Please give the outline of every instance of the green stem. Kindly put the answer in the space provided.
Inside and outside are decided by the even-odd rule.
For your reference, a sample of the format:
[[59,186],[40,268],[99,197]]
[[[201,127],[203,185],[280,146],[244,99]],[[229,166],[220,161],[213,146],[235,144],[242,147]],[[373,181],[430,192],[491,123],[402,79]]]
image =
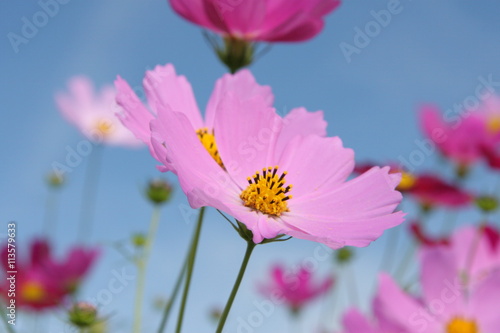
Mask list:
[[56,194],[57,189],[50,188],[47,195],[45,213],[44,218],[43,229],[43,233],[48,239],[55,235],[56,222],[57,216],[57,201]]
[[[1,314],[2,320],[4,323],[8,333],[15,333],[14,328],[8,322],[6,317],[6,313],[2,311]],[[0,304],[4,305],[3,303]]]
[[249,260],[253,250],[255,248],[256,244],[251,241],[247,241],[247,246],[245,254],[236,280],[232,290],[225,307],[222,314],[217,328],[216,333],[221,333],[230,310],[240,285],[246,269]]
[[157,332],[159,333],[163,333],[165,328],[174,302],[177,297],[180,287],[185,275],[190,251],[189,251],[184,261],[181,271],[180,271],[175,283],[174,288],[168,300],[163,313],[161,322],[159,328]]
[[186,270],[186,281],[183,292],[180,311],[179,312],[176,329],[176,333],[180,333],[181,331],[182,324],[190,286],[193,271],[199,238],[201,230],[205,209],[205,207],[201,207],[199,214],[194,236],[191,243],[191,247],[189,252],[187,265]]
[[84,181],[84,185],[80,219],[78,235],[78,240],[81,242],[90,239],[92,232],[93,221],[96,201],[101,161],[101,152],[102,146],[96,145],[90,156],[87,167]]
[[136,264],[138,269],[137,286],[136,290],[135,307],[134,317],[133,332],[136,333],[140,333],[141,331],[142,307],[144,296],[146,273],[147,264],[151,250],[158,227],[160,219],[160,206],[156,205],[153,210],[149,230],[144,247],[144,250],[140,257],[137,259]]

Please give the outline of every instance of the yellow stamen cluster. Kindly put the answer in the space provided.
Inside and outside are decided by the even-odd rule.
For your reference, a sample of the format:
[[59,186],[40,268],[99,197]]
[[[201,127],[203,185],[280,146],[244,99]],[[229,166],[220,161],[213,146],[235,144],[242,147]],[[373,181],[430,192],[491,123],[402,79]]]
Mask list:
[[289,212],[287,201],[293,197],[286,194],[291,190],[292,185],[285,186],[285,177],[287,173],[285,170],[280,176],[278,173],[278,166],[273,167],[263,168],[261,172],[257,172],[251,177],[247,178],[249,185],[240,195],[244,205],[268,215],[273,216],[279,216],[284,212]]
[[38,282],[32,281],[28,282],[22,286],[21,291],[21,295],[23,300],[29,302],[35,302],[35,303],[40,301],[43,300],[46,294],[43,286]]
[[466,320],[466,319],[459,317],[455,317],[447,326],[447,328],[446,333],[479,333],[479,330],[475,321]]
[[400,182],[397,187],[397,190],[402,191],[408,190],[412,188],[414,185],[416,181],[416,177],[413,175],[407,172],[402,172],[402,177]]
[[100,134],[105,137],[112,133],[114,129],[113,127],[114,127],[112,123],[109,120],[105,119],[102,119],[98,120],[95,126],[95,127],[99,134]]
[[487,123],[487,128],[490,133],[495,134],[499,133],[500,131],[500,116],[492,116]]
[[224,166],[219,154],[215,139],[215,137],[213,131],[209,132],[207,128],[204,128],[197,130],[196,133],[199,138],[201,142],[205,148],[216,162],[223,168],[224,168]]

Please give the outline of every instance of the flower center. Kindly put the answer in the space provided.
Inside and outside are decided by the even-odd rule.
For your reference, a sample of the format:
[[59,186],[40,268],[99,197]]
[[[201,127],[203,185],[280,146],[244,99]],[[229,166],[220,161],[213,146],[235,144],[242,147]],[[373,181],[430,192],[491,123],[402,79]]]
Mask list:
[[113,125],[109,120],[105,119],[101,119],[99,120],[98,120],[95,126],[95,128],[99,133],[100,134],[105,137],[112,133],[114,129],[113,126]]
[[219,154],[215,139],[215,137],[213,131],[209,132],[207,128],[203,128],[198,130],[197,129],[196,133],[200,140],[202,144],[216,162],[223,168],[224,168],[224,166]]
[[447,333],[479,333],[478,327],[474,321],[465,320],[464,318],[460,317],[455,317],[447,326]]
[[287,173],[285,170],[281,175],[278,175],[278,166],[273,167],[263,168],[261,172],[257,171],[253,176],[247,178],[249,185],[240,195],[244,205],[268,215],[273,216],[279,216],[284,212],[289,212],[287,200],[291,199],[293,195],[286,195],[291,190],[292,185],[285,186],[285,177]]
[[407,172],[402,172],[402,177],[400,182],[397,187],[397,190],[403,191],[411,189],[414,185],[416,181],[416,177],[411,174]]
[[32,281],[30,281],[25,284],[24,285],[22,289],[22,299],[28,302],[38,302],[42,300],[45,296],[45,291],[42,285],[38,282]]
[[492,134],[496,134],[500,132],[500,116],[491,116],[487,123],[487,127],[488,131]]

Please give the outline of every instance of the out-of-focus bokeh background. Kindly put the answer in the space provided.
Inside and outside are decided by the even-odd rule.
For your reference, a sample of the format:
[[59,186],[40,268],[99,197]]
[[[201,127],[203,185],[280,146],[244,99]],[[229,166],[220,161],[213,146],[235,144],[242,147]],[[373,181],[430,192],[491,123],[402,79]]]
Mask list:
[[[304,106],[310,110],[323,110],[329,124],[328,134],[341,136],[346,146],[355,149],[357,161],[373,160],[382,163],[394,161],[415,169],[436,168],[439,154],[427,150],[418,129],[417,108],[422,102],[435,102],[447,111],[462,103],[487,81],[500,93],[500,19],[500,3],[493,1],[374,0],[370,1],[346,0],[339,9],[327,17],[324,31],[310,42],[295,44],[276,44],[251,67],[259,83],[272,86],[276,99],[275,106],[283,115],[293,107]],[[60,254],[75,242],[86,166],[93,152],[68,174],[67,183],[59,193],[57,225],[54,230],[43,230],[42,224],[48,191],[44,178],[55,162],[65,163],[69,148],[74,150],[84,137],[61,117],[54,104],[54,93],[64,89],[68,79],[77,74],[87,75],[100,86],[112,83],[119,73],[139,92],[144,72],[159,64],[171,63],[191,82],[200,108],[204,108],[215,82],[226,70],[218,61],[202,36],[201,29],[183,20],[174,13],[165,0],[66,0],[46,21],[38,21],[37,31],[24,38],[23,25],[37,19],[37,13],[44,10],[43,1],[0,1],[0,99],[1,103],[0,142],[1,236],[5,237],[7,221],[18,221],[18,241],[25,242],[41,234],[49,235]],[[161,176],[176,184],[175,177],[157,171],[147,149],[128,149],[104,147],[93,235],[87,242],[102,245],[103,255],[81,293],[81,299],[98,300],[101,314],[108,316],[112,333],[128,332],[132,321],[135,281],[126,281],[122,289],[104,301],[98,299],[116,272],[134,273],[134,268],[111,245],[118,241],[127,241],[133,232],[146,232],[152,208],[142,194],[148,179]],[[256,282],[266,280],[270,263],[282,262],[293,265],[306,261],[321,277],[332,269],[333,259],[318,254],[318,244],[294,239],[286,242],[257,247],[226,327],[227,332],[315,331],[322,326],[333,328],[341,311],[351,304],[369,308],[368,298],[374,287],[387,234],[367,248],[355,250],[356,260],[351,271],[341,270],[340,275],[355,276],[358,297],[352,296],[344,278],[338,285],[338,302],[319,301],[304,313],[303,328],[284,326],[289,314],[277,305],[268,311],[261,308],[263,298],[256,293]],[[224,305],[243,255],[245,244],[217,212],[210,210],[202,232],[199,254],[186,315],[185,332],[206,332],[216,328],[209,315],[210,310]],[[154,301],[168,296],[185,254],[196,214],[190,210],[180,189],[176,187],[173,199],[164,209],[148,272],[144,332],[153,332],[159,323],[160,312],[153,307]],[[37,325],[39,332],[65,332],[62,315],[57,313],[49,320],[25,315],[19,320],[25,333]],[[489,179],[482,180],[480,170],[470,176],[477,179],[475,190],[492,190]],[[377,22],[377,12],[397,5],[398,13]],[[478,217],[465,211],[460,217],[460,224]],[[18,45],[11,43],[12,33],[26,39]],[[415,207],[403,206],[411,219]],[[320,315],[330,321],[327,325],[319,325]],[[404,225],[388,233],[403,232]],[[403,235],[401,247],[409,242]]]

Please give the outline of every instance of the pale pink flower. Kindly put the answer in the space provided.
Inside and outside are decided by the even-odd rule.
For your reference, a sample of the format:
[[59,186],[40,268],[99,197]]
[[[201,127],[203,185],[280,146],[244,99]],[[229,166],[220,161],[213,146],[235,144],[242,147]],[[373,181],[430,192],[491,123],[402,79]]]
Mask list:
[[324,16],[340,6],[340,0],[254,0],[250,1],[242,0],[170,0],[170,4],[177,13],[191,22],[213,31],[224,36],[243,40],[254,41],[281,42],[293,42],[307,40],[318,34],[324,26]]
[[88,78],[82,76],[78,76],[70,79],[68,83],[68,92],[58,92],[55,97],[56,103],[62,115],[71,123],[78,128],[80,132],[93,142],[128,147],[136,147],[142,144],[120,123],[115,114],[121,110],[115,102],[115,92],[112,86],[104,86],[100,92],[95,92],[93,84]]
[[[168,64],[164,66],[157,66],[153,71],[147,71],[143,83],[149,106],[145,106],[140,100],[126,81],[119,76],[115,82],[117,93],[117,103],[123,107],[124,112],[118,115],[124,125],[139,139],[149,146],[152,156],[163,164],[158,167],[161,171],[171,171],[176,172],[175,168],[166,158],[166,151],[161,145],[153,149],[151,138],[150,122],[156,118],[156,114],[168,108],[184,114],[190,123],[192,132],[197,134],[200,140],[198,144],[206,149],[221,163],[220,158],[213,154],[218,154],[214,133],[214,121],[217,109],[223,97],[229,93],[243,103],[249,103],[258,96],[269,107],[273,105],[274,97],[270,87],[258,84],[249,70],[242,70],[235,74],[225,74],[216,83],[206,108],[204,120],[196,103],[190,83],[183,75],[177,75],[173,65]],[[299,135],[314,134],[326,136],[326,124],[321,111],[309,112],[303,108],[295,108],[283,120],[288,124],[289,131]]]
[[272,297],[278,299],[288,306],[293,313],[300,311],[303,306],[329,291],[332,287],[335,280],[331,277],[327,277],[319,282],[313,282],[313,274],[307,267],[301,267],[294,271],[287,271],[280,265],[274,265],[271,269],[271,274],[270,279],[267,283],[259,285],[259,290],[261,294],[267,297]]
[[424,251],[421,256],[422,267],[420,280],[422,289],[422,296],[417,298],[403,291],[388,275],[382,274],[380,278],[380,283],[375,305],[381,317],[390,322],[403,328],[403,332],[414,333],[479,333],[500,332],[500,316],[498,316],[498,301],[500,297],[500,269],[494,270],[476,284],[468,285],[457,271],[456,266],[456,254],[447,247],[433,247]]
[[342,319],[343,333],[405,333],[408,332],[392,323],[387,321],[383,318],[379,318],[376,312],[374,318],[370,318],[361,313],[358,309],[352,308],[347,311],[344,315]]
[[[214,140],[202,146],[196,131],[202,123],[195,127],[185,112],[174,112],[177,108],[164,104],[157,112],[157,118],[151,122],[152,144],[157,155],[165,155],[165,165],[176,170],[181,186],[193,208],[212,206],[233,216],[253,232],[253,241],[257,243],[283,234],[324,243],[333,248],[339,248],[346,245],[366,246],[381,235],[384,230],[399,224],[403,221],[403,213],[394,211],[402,198],[400,193],[394,190],[400,179],[399,174],[389,174],[389,168],[373,168],[359,177],[346,181],[354,167],[354,155],[352,150],[344,148],[339,137],[327,138],[309,134],[312,124],[305,122],[289,122],[278,116],[270,106],[267,98],[258,94],[246,101],[242,101],[237,94],[228,92],[220,99],[213,121]],[[207,153],[207,146],[218,148]]]

